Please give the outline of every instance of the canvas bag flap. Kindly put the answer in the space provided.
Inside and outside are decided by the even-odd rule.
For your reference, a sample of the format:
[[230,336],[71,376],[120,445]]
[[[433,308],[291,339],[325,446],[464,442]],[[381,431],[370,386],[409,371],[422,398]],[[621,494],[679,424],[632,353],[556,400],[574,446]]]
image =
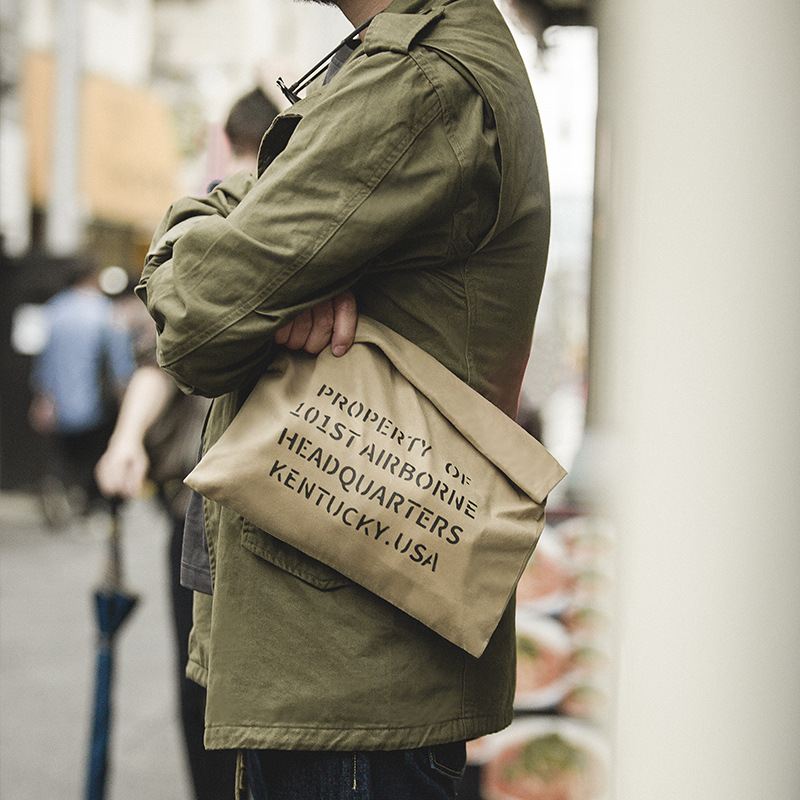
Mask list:
[[474,656],[480,656],[498,623],[543,528],[545,498],[566,473],[544,447],[508,417],[417,346],[376,321],[361,316],[352,349],[343,358],[334,358],[328,349],[315,358],[303,353],[281,353],[262,377],[232,423],[185,481],[199,493],[232,509],[264,531],[339,572],[399,608]]

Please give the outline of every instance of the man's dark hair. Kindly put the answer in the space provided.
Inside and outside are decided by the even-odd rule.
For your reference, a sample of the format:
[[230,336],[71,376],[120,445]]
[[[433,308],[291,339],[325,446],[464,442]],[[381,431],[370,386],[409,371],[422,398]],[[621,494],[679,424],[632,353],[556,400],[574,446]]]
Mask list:
[[233,105],[225,124],[224,131],[230,142],[232,150],[236,156],[240,156],[257,152],[264,134],[274,118],[278,114],[278,110],[261,88],[257,87],[243,96]]

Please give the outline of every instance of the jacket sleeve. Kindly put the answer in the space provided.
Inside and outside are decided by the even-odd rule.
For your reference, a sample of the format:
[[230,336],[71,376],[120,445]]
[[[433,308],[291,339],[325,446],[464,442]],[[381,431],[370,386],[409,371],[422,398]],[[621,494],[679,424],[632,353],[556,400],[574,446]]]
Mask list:
[[275,331],[300,311],[353,285],[372,259],[429,222],[452,215],[459,191],[460,167],[449,140],[435,89],[410,57],[384,52],[362,58],[344,79],[332,83],[322,97],[302,101],[291,110],[301,117],[289,142],[231,212],[204,217],[178,237],[170,260],[145,272],[138,291],[158,325],[158,361],[184,391],[216,396],[233,390],[265,366]]
[[185,197],[172,204],[157,227],[152,239],[145,261],[143,273],[144,278],[171,257],[175,242],[189,228],[204,218],[214,215],[226,217],[238,204],[255,182],[254,175],[243,171],[230,176],[220,183],[204,197],[194,196]]

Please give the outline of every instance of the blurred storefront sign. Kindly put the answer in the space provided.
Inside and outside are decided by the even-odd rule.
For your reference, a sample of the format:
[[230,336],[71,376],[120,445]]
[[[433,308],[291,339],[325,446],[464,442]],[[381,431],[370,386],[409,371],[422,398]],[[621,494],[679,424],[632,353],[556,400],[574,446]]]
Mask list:
[[[81,197],[75,199],[88,217],[150,230],[177,193],[179,158],[168,109],[151,90],[124,85],[96,75],[85,75],[82,88],[80,175]],[[23,71],[23,99],[25,128],[29,146],[29,168],[31,193],[34,206],[47,206],[50,188],[51,143],[54,72],[54,58],[47,53],[31,53],[26,56]]]

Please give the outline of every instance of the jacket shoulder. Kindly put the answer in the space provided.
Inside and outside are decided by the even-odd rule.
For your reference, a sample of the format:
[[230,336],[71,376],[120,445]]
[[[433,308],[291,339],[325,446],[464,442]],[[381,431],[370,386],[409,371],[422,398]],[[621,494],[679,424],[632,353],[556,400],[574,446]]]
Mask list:
[[364,46],[367,55],[388,51],[403,54],[407,54],[414,43],[425,35],[434,27],[444,14],[444,10],[434,8],[418,14],[384,13],[378,14],[370,25],[365,35]]

